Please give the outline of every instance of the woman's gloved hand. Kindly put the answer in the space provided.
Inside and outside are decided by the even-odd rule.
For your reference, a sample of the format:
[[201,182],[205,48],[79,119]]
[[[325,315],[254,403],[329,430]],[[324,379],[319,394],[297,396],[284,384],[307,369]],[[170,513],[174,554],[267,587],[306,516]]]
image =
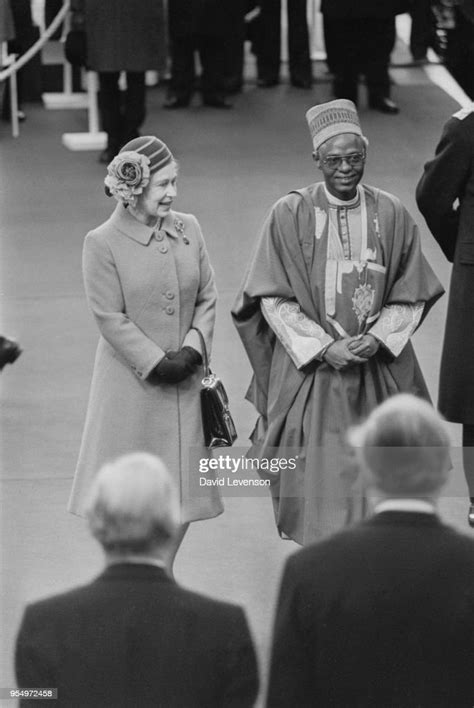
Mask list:
[[180,351],[168,351],[164,357],[153,370],[150,379],[155,383],[178,383],[182,381],[192,374],[193,374],[196,368],[202,361],[202,357],[196,350],[188,346],[184,346]]

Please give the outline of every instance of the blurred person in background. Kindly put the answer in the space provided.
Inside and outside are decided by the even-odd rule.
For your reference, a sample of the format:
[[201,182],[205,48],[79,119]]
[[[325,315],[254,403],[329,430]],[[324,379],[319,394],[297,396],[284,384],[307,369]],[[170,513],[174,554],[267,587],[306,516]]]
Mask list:
[[260,414],[252,436],[251,457],[296,457],[295,467],[286,466],[270,477],[276,524],[280,535],[303,545],[330,534],[366,515],[366,502],[356,472],[344,444],[347,429],[388,397],[403,391],[429,399],[429,394],[410,339],[444,290],[422,253],[418,228],[397,197],[361,182],[364,172],[367,146],[353,102],[342,99],[311,107],[306,116],[312,138],[314,160],[324,179],[281,198],[272,208],[265,221],[233,309],[234,321],[255,372],[247,396]]
[[[161,460],[151,455],[136,452],[105,465],[99,472],[90,489],[86,510],[90,532],[104,549],[106,569],[90,584],[32,604],[26,608],[17,639],[16,662],[17,683],[20,688],[53,687],[58,688],[58,699],[49,703],[67,708],[121,708],[161,706],[168,708],[252,708],[258,689],[256,658],[245,615],[240,607],[208,598],[180,587],[166,573],[176,534],[181,526],[178,495],[170,476]],[[34,706],[38,701],[20,700],[21,707]]]
[[452,12],[452,27],[445,32],[447,40],[444,61],[446,67],[470,99],[474,100],[474,0],[450,0],[445,10]]
[[434,17],[431,9],[433,0],[412,0],[409,9],[412,22],[410,37],[410,52],[415,63],[424,63],[427,59],[427,51],[431,44],[434,31]]
[[[202,98],[203,105],[220,109],[227,109],[233,107],[228,98],[228,38],[240,33],[239,42],[243,40],[242,27],[244,12],[242,0],[168,0],[171,65],[171,77],[168,96],[163,107],[167,109],[178,109],[188,107],[197,87],[196,79],[195,52],[199,53],[201,69],[199,88]],[[235,41],[231,40],[231,46],[235,46]]]
[[364,74],[367,83],[369,107],[387,114],[396,114],[400,110],[391,98],[391,82],[388,69],[391,55],[395,41],[395,16],[409,8],[409,0],[322,0],[321,6],[326,34],[330,39],[330,58],[333,75],[333,90],[335,98],[346,98],[358,104],[358,84],[360,74]]
[[[89,70],[99,72],[99,109],[103,129],[107,134],[107,146],[100,155],[99,161],[105,164],[109,163],[125,143],[137,137],[146,116],[146,98],[145,71],[164,69],[167,55],[164,0],[71,0],[73,27],[83,28],[86,36],[86,63]],[[121,71],[126,73],[126,87],[124,91],[120,90],[119,81]]]
[[429,228],[448,259],[453,265],[441,361],[438,405],[441,412],[449,421],[462,424],[463,463],[470,501],[467,521],[474,528],[474,331],[473,322],[474,302],[474,105],[455,113],[446,123],[432,159],[426,163],[423,174],[417,186],[416,196],[419,209],[425,218]]
[[[260,0],[259,4],[261,12],[258,21],[259,35],[257,49],[258,86],[264,88],[276,86],[280,80],[281,56],[281,0]],[[309,45],[309,34],[307,20],[307,0],[287,0],[287,16],[288,50],[290,81],[293,86],[305,89],[310,89],[312,85],[312,69]]]
[[215,517],[224,510],[217,487],[201,488],[191,463],[191,449],[205,459],[210,455],[204,443],[200,404],[201,379],[203,374],[201,340],[196,328],[202,333],[209,357],[211,352],[217,297],[214,275],[198,221],[193,215],[173,211],[172,205],[177,193],[177,163],[167,145],[154,136],[142,136],[127,143],[108,167],[105,182],[107,194],[119,202],[110,218],[86,236],[83,253],[83,274],[87,299],[100,333],[82,441],[69,504],[71,513],[83,515],[88,490],[100,466],[109,459],[137,450],[157,454],[162,458],[180,490],[181,524],[179,533],[175,535],[176,553],[190,522]]
[[474,652],[474,541],[441,522],[436,507],[450,467],[449,439],[445,423],[428,403],[408,394],[394,396],[380,405],[350,435],[376,512],[369,519],[291,556],[284,569],[275,621],[267,708],[308,708],[312,706],[334,708],[470,708],[474,703],[472,672]]

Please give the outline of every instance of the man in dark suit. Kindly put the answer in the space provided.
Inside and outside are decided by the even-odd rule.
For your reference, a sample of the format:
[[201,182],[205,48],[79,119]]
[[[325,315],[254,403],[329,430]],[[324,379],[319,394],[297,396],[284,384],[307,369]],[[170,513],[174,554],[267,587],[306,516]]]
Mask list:
[[201,66],[200,89],[203,104],[214,108],[223,109],[231,108],[232,104],[227,100],[228,87],[226,83],[228,62],[228,40],[235,30],[242,26],[244,11],[242,0],[169,0],[168,5],[170,44],[170,52],[172,64],[171,72],[170,91],[164,107],[168,109],[188,108],[195,90],[196,71],[195,66],[195,52],[198,51]]
[[399,113],[398,107],[390,98],[390,80],[388,68],[395,40],[395,16],[409,6],[409,0],[322,0],[321,8],[324,18],[325,39],[329,41],[328,51],[334,76],[333,87],[335,97],[351,99],[357,106],[359,74],[364,74],[367,82],[369,107],[389,114]]
[[[257,46],[258,87],[267,88],[277,85],[280,79],[281,21],[281,0],[260,0],[259,5],[261,9],[259,20],[259,36]],[[307,0],[287,0],[288,50],[290,80],[292,85],[299,88],[310,89],[312,85],[312,69],[309,42],[309,34],[307,22]]]
[[275,621],[268,704],[271,708],[320,706],[326,708],[465,708],[474,706],[474,541],[443,524],[436,514],[436,502],[450,466],[448,436],[442,421],[429,404],[406,393],[385,400],[351,436],[374,496],[375,514],[369,519],[293,555],[286,563]]
[[[207,598],[179,587],[167,574],[165,568],[179,524],[179,505],[171,480],[161,461],[150,455],[139,453],[126,456],[104,467],[93,484],[88,511],[89,524],[93,534],[105,550],[107,565],[105,572],[88,585],[31,605],[26,609],[17,640],[16,663],[17,680],[20,688],[58,688],[57,706],[68,708],[178,708],[249,707],[253,705],[258,687],[256,659],[245,616],[240,607]],[[38,702],[24,699],[21,706],[36,706]]]
[[[458,111],[447,121],[433,158],[426,165],[416,191],[417,204],[430,229],[449,261],[453,262],[446,325],[441,359],[438,406],[440,411],[449,421],[462,424],[463,462],[470,500],[468,519],[470,526],[474,527],[474,329],[472,325],[474,306],[474,233],[473,229],[474,211],[474,103],[468,107]],[[474,24],[474,2],[472,2],[472,19]]]

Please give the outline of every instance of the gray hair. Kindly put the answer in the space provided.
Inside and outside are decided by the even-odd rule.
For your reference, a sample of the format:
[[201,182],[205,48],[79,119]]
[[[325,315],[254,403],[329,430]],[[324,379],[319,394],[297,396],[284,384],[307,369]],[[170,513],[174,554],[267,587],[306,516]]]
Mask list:
[[180,523],[180,511],[177,493],[171,478],[164,464],[158,457],[144,453],[134,453],[123,456],[103,466],[94,480],[90,490],[86,513],[91,533],[108,552],[127,553],[146,553],[152,546],[165,543],[175,535]]
[[398,394],[388,399],[374,410],[364,423],[349,430],[348,440],[356,450],[356,454],[363,468],[368,483],[385,494],[395,496],[428,497],[437,493],[446,481],[450,467],[450,439],[443,419],[429,403],[410,394]]

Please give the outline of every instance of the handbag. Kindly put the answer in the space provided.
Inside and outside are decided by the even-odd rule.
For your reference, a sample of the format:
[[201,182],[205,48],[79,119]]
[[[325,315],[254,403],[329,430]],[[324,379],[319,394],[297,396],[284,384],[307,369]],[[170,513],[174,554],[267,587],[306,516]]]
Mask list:
[[199,329],[195,328],[200,338],[203,359],[204,377],[201,382],[202,386],[200,393],[201,413],[205,444],[208,448],[223,447],[231,446],[237,437],[237,432],[229,408],[229,400],[222,381],[210,370],[204,337]]

